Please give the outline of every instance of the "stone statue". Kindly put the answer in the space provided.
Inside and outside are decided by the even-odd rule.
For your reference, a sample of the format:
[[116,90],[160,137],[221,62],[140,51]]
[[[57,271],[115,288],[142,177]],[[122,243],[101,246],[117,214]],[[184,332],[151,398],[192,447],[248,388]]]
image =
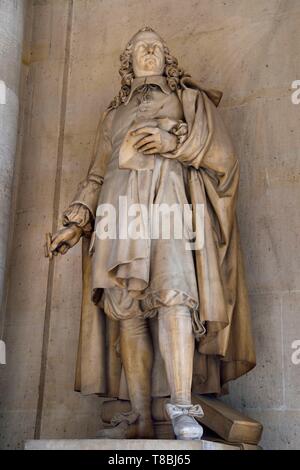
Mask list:
[[[251,331],[249,310],[240,249],[238,229],[235,215],[239,176],[239,168],[233,147],[217,109],[222,93],[205,88],[183,72],[160,36],[149,27],[145,27],[132,37],[121,57],[122,88],[100,119],[88,175],[80,185],[73,201],[63,215],[63,228],[48,239],[48,255],[66,252],[83,237],[83,301],[75,389],[85,394],[95,394],[131,401],[131,411],[115,417],[113,425],[126,422],[126,437],[152,438],[151,398],[169,397],[166,409],[177,439],[201,439],[203,430],[197,419],[204,413],[200,406],[192,404],[191,394],[226,394],[228,382],[243,375],[255,366],[255,355]],[[182,207],[186,205],[193,209],[182,238],[173,235],[152,237],[153,205]],[[143,237],[121,236],[123,225],[106,233],[108,219],[102,208],[113,207],[118,221],[123,215],[124,207],[120,208],[120,196],[128,205],[142,205],[149,211],[138,219]],[[186,247],[193,241],[191,233],[204,242],[193,250]],[[196,207],[201,207],[203,216],[200,223],[196,221]],[[178,228],[174,220],[171,228]]]

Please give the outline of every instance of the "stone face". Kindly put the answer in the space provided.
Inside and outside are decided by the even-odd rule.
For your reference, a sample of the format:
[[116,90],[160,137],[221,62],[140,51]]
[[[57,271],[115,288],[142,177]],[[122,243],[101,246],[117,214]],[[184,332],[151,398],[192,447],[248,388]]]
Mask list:
[[[29,74],[23,97],[25,119],[22,129],[23,136],[18,175],[19,181],[5,333],[8,349],[8,366],[2,367],[0,381],[1,447],[21,448],[25,439],[33,439],[37,412],[40,417],[41,437],[66,438],[93,437],[98,426],[101,401],[94,397],[81,397],[73,391],[74,370],[80,306],[80,248],[76,248],[63,259],[56,260],[53,278],[49,285],[48,263],[43,258],[44,233],[52,230],[54,202],[60,213],[73,196],[78,181],[84,178],[89,164],[90,152],[99,116],[119,88],[119,54],[132,34],[146,23],[161,32],[182,66],[195,78],[224,91],[221,111],[234,141],[241,164],[241,178],[238,214],[251,301],[258,362],[257,369],[231,386],[231,404],[264,424],[262,446],[266,448],[299,448],[299,365],[293,364],[291,343],[300,338],[299,311],[300,280],[297,251],[300,230],[299,203],[299,106],[291,103],[291,82],[299,78],[300,3],[262,0],[224,2],[220,0],[186,1],[184,9],[180,0],[135,0],[114,4],[97,0],[44,0],[34,2],[31,11],[33,22],[27,30],[23,61]],[[7,142],[13,142],[18,84],[15,71],[20,55],[8,50],[13,34],[7,34],[7,13],[0,16],[0,39],[4,33],[0,49],[0,77],[8,86],[12,111]],[[3,248],[7,230],[6,215],[8,194],[0,189],[0,253]],[[11,177],[13,154],[0,142],[0,161],[9,154],[9,161],[0,177]],[[62,88],[66,63],[66,36],[69,25],[70,52],[66,75],[67,87]],[[24,2],[1,0],[1,6],[11,13]],[[19,20],[14,16],[12,30],[19,43],[22,31],[15,26]],[[5,122],[0,104],[0,136]],[[46,354],[41,368],[41,357],[43,347]],[[44,335],[46,304],[48,318]],[[0,261],[0,280],[4,266]],[[65,102],[65,120],[61,113]],[[40,377],[44,380],[39,394]],[[68,11],[73,2],[73,12]]]

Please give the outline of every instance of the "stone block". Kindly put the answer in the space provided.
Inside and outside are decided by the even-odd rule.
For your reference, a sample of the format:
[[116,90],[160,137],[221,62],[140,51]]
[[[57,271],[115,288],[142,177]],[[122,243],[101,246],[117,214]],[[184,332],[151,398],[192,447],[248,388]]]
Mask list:
[[60,440],[56,439],[57,440],[31,440],[26,442],[25,446],[25,450],[129,450],[180,450],[184,451],[195,450],[241,450],[238,446],[203,440],[199,441],[162,440],[136,439],[129,440],[123,439],[122,440],[102,439]]

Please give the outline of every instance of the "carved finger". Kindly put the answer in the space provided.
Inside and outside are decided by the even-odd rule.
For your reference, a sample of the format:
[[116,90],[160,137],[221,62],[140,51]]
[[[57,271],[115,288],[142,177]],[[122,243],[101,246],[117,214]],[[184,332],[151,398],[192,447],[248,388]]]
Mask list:
[[66,234],[64,233],[59,233],[55,236],[54,237],[50,246],[50,249],[52,252],[56,250],[58,246],[62,244],[65,240],[64,241]]
[[146,150],[142,153],[145,155],[150,155],[154,154],[159,153],[159,151],[157,147],[155,147],[148,150]]
[[134,146],[134,148],[139,149],[145,145],[151,143],[153,143],[153,145],[156,141],[157,140],[156,135],[149,135],[138,141]]
[[143,152],[153,149],[157,149],[157,143],[153,142],[152,142],[150,143],[149,143],[145,145],[141,148],[140,147],[139,151]]
[[134,136],[142,134],[155,134],[159,133],[159,131],[158,127],[143,127],[130,133]]
[[57,252],[61,253],[62,255],[66,253],[69,249],[69,245],[65,243],[62,244],[62,245],[57,248]]
[[51,252],[55,252],[55,251],[59,245],[60,244],[60,240],[59,242],[57,239],[55,240],[51,243],[50,248]]

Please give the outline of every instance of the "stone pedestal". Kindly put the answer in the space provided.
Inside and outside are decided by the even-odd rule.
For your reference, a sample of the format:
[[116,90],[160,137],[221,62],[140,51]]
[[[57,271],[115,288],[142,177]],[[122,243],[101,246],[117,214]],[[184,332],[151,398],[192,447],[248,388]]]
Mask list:
[[[224,442],[230,444],[240,443],[254,445],[258,445],[260,441],[263,429],[261,424],[257,421],[239,412],[215,397],[203,396],[193,394],[192,399],[193,404],[201,405],[205,415],[198,420],[204,428],[204,432],[203,439],[214,440],[210,437],[217,437]],[[155,436],[158,439],[175,439],[175,437],[170,419],[166,412],[166,404],[170,398],[154,398],[152,401],[152,414]],[[103,403],[101,417],[105,428],[111,429],[111,421],[116,414],[129,412],[131,409],[130,401],[122,400],[110,400]],[[118,438],[123,436],[117,435],[109,435],[107,433],[105,437],[113,438]]]
[[25,443],[25,450],[103,450],[111,450],[115,451],[128,450],[159,450],[163,451],[176,450],[186,451],[193,450],[253,450],[259,449],[257,446],[243,446],[243,444],[229,444],[205,440],[197,441],[188,441],[156,439],[151,440],[149,439],[130,439],[84,439],[80,440],[74,439],[58,439],[56,440],[30,440]]

